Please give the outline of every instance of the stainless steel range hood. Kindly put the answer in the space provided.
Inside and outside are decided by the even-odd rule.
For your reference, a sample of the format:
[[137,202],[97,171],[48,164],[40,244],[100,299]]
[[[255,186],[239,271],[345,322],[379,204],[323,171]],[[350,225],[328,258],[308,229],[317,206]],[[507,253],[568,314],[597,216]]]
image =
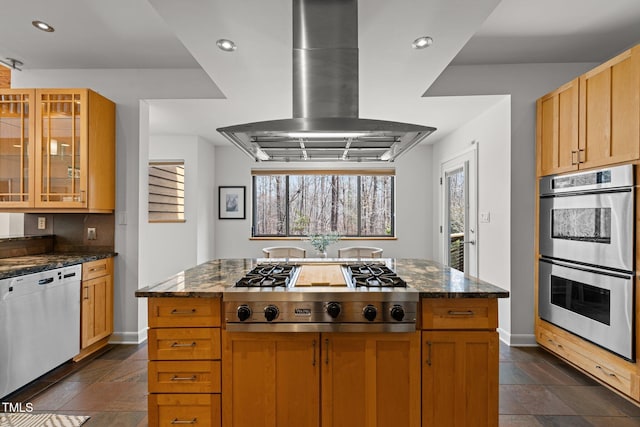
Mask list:
[[257,161],[392,161],[424,139],[436,129],[432,127],[390,121],[363,119],[358,118],[358,27],[357,0],[293,0],[293,118],[250,123],[225,127],[216,129],[234,144]]

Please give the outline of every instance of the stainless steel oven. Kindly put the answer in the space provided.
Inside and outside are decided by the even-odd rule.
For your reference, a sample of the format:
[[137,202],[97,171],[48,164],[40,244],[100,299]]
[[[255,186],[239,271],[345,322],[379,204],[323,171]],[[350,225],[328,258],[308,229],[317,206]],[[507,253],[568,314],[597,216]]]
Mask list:
[[630,360],[634,360],[634,258],[634,184],[633,165],[623,165],[609,168],[577,173],[544,177],[540,181],[540,207],[539,246],[540,250],[538,308],[540,318],[550,322]]
[[625,271],[633,271],[634,213],[633,168],[631,164],[599,170],[566,175],[543,177],[540,182],[540,252],[542,256]]
[[539,317],[572,332],[628,359],[633,359],[633,323],[634,313],[633,294],[634,276],[600,269],[556,261],[541,259],[539,265]]

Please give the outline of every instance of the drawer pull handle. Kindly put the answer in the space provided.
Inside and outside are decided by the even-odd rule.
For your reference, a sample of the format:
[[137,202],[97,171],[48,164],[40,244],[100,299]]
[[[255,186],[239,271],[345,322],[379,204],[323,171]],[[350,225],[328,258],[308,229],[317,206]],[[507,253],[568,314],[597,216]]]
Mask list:
[[194,307],[193,309],[187,310],[183,310],[173,309],[171,312],[172,315],[195,314],[193,313],[196,313],[196,309]]
[[173,348],[186,347],[194,347],[196,346],[196,342],[186,343],[181,343],[175,342],[171,344],[172,349]]
[[600,369],[604,373],[609,376],[614,377],[616,377],[616,374],[611,372],[608,372],[603,368],[599,365],[595,365],[596,369]]
[[193,418],[192,420],[180,420],[176,418],[171,421],[171,424],[183,424],[181,425],[190,424],[196,424],[197,422],[197,418]]
[[106,270],[106,265],[103,264],[103,265],[95,267],[90,268],[89,271],[90,273],[103,270]]
[[471,310],[461,311],[449,310],[448,313],[449,315],[454,316],[473,316],[475,313]]
[[171,379],[171,381],[194,381],[197,379],[196,375],[192,375],[191,377],[179,377],[174,375]]

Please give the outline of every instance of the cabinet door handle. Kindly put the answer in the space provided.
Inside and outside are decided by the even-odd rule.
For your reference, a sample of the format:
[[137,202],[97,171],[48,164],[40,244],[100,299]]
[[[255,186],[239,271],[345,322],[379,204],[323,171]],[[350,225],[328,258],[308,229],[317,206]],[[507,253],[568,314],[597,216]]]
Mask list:
[[175,375],[169,380],[174,381],[194,381],[197,379],[196,375],[192,375],[191,377],[179,377]]
[[577,165],[579,162],[579,158],[578,151],[572,150],[571,153],[571,164],[573,165]]
[[171,424],[177,424],[175,425],[183,424],[181,425],[190,424],[196,424],[197,422],[197,418],[193,418],[192,420],[180,420],[176,418],[174,418],[171,422]]
[[89,294],[89,288],[90,287],[86,286],[82,289],[84,289],[84,299],[86,300],[90,299]]
[[[579,151],[578,149],[578,163],[583,163],[587,160],[585,158],[585,154],[586,154],[584,149],[580,149]],[[581,155],[582,153],[582,157]]]
[[599,365],[596,365],[595,368],[600,370],[607,375],[611,377],[616,377],[616,374],[611,372],[608,372],[603,368]]
[[80,201],[81,203],[85,203],[86,199],[86,192],[85,190],[81,190],[80,193],[81,194]]
[[193,309],[187,310],[183,310],[173,309],[170,314],[173,315],[179,315],[192,314],[196,313],[196,309],[194,307]]
[[461,311],[449,310],[448,313],[449,315],[454,316],[472,316],[475,314],[474,311],[470,310]]
[[325,364],[328,365],[329,363],[329,339],[325,339]]
[[175,342],[171,344],[172,349],[173,348],[188,347],[194,347],[196,346],[196,342],[186,343],[181,343]]
[[432,343],[431,341],[427,341],[428,352],[427,357],[427,365],[430,366],[432,365],[431,357]]
[[316,364],[316,340],[313,340],[312,347],[313,347],[313,351],[312,366],[315,366]]

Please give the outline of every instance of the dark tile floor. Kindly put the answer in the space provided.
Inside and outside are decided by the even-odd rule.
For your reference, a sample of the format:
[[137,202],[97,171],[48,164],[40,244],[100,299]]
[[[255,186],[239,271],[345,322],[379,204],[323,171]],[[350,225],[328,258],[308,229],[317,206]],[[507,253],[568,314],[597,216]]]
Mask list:
[[[516,348],[500,344],[500,427],[614,427],[640,426],[640,407],[619,396],[543,350],[536,348]],[[107,351],[91,359],[74,364],[65,364],[3,400],[14,402],[31,402],[37,412],[55,412],[91,416],[85,427],[147,427],[146,399],[147,379],[147,344],[110,346]]]

